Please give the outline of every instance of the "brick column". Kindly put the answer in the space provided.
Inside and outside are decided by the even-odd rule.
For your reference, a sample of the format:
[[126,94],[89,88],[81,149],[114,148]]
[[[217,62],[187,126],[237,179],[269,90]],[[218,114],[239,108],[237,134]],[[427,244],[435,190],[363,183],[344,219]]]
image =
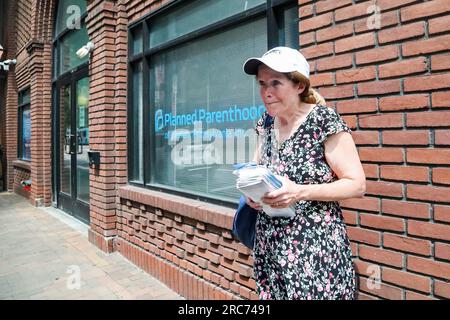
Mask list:
[[126,147],[125,143],[126,131],[126,22],[124,18],[124,7],[121,3],[116,4],[112,1],[89,1],[88,6],[87,28],[90,40],[96,45],[91,57],[90,70],[90,91],[89,112],[90,134],[90,149],[100,152],[100,169],[90,169],[90,211],[91,227],[89,235],[89,240],[105,252],[114,252],[113,239],[117,235],[116,222],[116,191],[118,182],[126,183]]
[[31,90],[30,94],[31,104],[31,116],[32,120],[31,129],[31,178],[32,182],[30,200],[32,204],[38,206],[51,204],[51,194],[52,190],[51,173],[51,75],[51,54],[52,46],[51,42],[43,42],[33,41],[27,48],[30,59],[28,67],[30,74],[30,82]]
[[[6,86],[6,113],[6,150],[3,151],[6,153],[7,168],[6,172],[7,178],[6,186],[9,191],[13,191],[14,179],[14,174],[13,161],[17,159],[17,114],[18,100],[16,79],[15,72],[15,66],[11,66],[7,73]],[[7,51],[5,55],[4,51],[2,60],[13,59],[16,54],[16,42],[17,30],[15,27],[16,22],[17,2],[15,1],[8,1],[6,11],[7,9],[6,20],[7,36],[4,46]]]
[[40,206],[51,206],[52,183],[51,179],[52,175],[51,170],[52,161],[51,157],[52,99],[52,35],[54,16],[54,12],[56,1],[52,0],[34,0],[31,12],[31,20],[34,22],[31,26],[31,31],[32,41],[28,43],[26,50],[28,54],[28,70],[30,82],[31,128],[31,179],[32,183],[30,197],[30,201],[33,205]]
[[[114,44],[116,60],[115,69],[115,84],[116,88],[115,103],[115,137],[116,153],[115,157],[116,169],[116,187],[127,184],[127,146],[126,142],[127,136],[127,31],[128,19],[126,3],[129,1],[125,0],[118,0],[117,5],[116,32],[115,45]],[[118,195],[116,199],[117,207],[120,207],[120,198]]]

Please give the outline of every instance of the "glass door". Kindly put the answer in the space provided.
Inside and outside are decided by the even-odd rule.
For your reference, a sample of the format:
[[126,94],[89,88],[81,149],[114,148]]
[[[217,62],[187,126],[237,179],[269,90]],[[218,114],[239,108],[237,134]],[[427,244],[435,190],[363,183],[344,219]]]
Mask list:
[[57,83],[57,104],[56,108],[59,131],[59,136],[57,149],[58,159],[57,163],[58,183],[58,207],[85,223],[89,223],[89,163],[88,159],[89,143],[88,105],[89,97],[89,79],[86,75],[87,71],[69,75]]
[[77,200],[84,202],[87,204],[89,203],[89,159],[88,159],[89,143],[88,108],[89,92],[89,78],[85,77],[76,82],[76,151],[76,179],[77,193],[76,191]]

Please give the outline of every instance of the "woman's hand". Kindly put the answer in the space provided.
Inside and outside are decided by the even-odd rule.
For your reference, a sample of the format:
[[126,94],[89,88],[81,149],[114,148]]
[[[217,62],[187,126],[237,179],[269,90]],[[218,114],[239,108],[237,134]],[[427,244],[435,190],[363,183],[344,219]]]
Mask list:
[[263,203],[269,205],[273,208],[284,208],[288,207],[298,201],[306,199],[306,186],[299,185],[287,178],[282,176],[276,175],[276,178],[282,182],[282,187],[278,189],[268,193],[261,199]]
[[261,204],[257,202],[254,202],[251,198],[247,197],[246,198],[246,203],[251,207],[256,210],[261,210],[262,208]]

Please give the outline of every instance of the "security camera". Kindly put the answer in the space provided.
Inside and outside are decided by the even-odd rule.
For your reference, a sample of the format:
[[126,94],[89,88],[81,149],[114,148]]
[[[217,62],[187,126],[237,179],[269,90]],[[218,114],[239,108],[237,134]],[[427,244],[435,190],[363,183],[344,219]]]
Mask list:
[[16,59],[9,59],[7,60],[6,60],[2,63],[9,65],[15,65],[17,63]]
[[10,59],[6,60],[2,62],[0,62],[0,68],[3,68],[3,70],[8,71],[9,71],[9,66],[11,65],[15,65],[17,63],[16,59]]
[[94,49],[94,44],[92,42],[88,42],[88,43],[80,48],[76,53],[79,58],[83,58],[84,57]]

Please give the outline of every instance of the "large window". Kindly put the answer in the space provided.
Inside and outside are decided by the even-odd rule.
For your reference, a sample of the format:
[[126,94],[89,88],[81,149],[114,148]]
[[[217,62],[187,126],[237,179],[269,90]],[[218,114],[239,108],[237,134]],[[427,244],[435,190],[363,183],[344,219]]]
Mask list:
[[130,183],[167,191],[178,192],[200,199],[232,203],[238,199],[239,194],[235,187],[235,178],[232,172],[234,163],[252,160],[256,139],[253,128],[265,109],[260,98],[257,84],[254,78],[243,74],[242,67],[244,60],[251,56],[260,56],[270,47],[285,45],[298,48],[298,12],[297,1],[233,0],[196,0],[192,1],[176,1],[131,26],[129,30],[129,140],[129,177]]
[[55,21],[54,53],[55,61],[53,71],[53,75],[55,79],[59,76],[72,70],[90,60],[88,54],[80,59],[76,54],[77,50],[87,43],[89,40],[86,27],[84,21],[85,16],[87,15],[86,2],[85,0],[60,0],[58,4],[57,17]]
[[18,158],[22,160],[31,161],[31,121],[30,98],[30,91],[31,90],[27,89],[19,92],[18,106]]

